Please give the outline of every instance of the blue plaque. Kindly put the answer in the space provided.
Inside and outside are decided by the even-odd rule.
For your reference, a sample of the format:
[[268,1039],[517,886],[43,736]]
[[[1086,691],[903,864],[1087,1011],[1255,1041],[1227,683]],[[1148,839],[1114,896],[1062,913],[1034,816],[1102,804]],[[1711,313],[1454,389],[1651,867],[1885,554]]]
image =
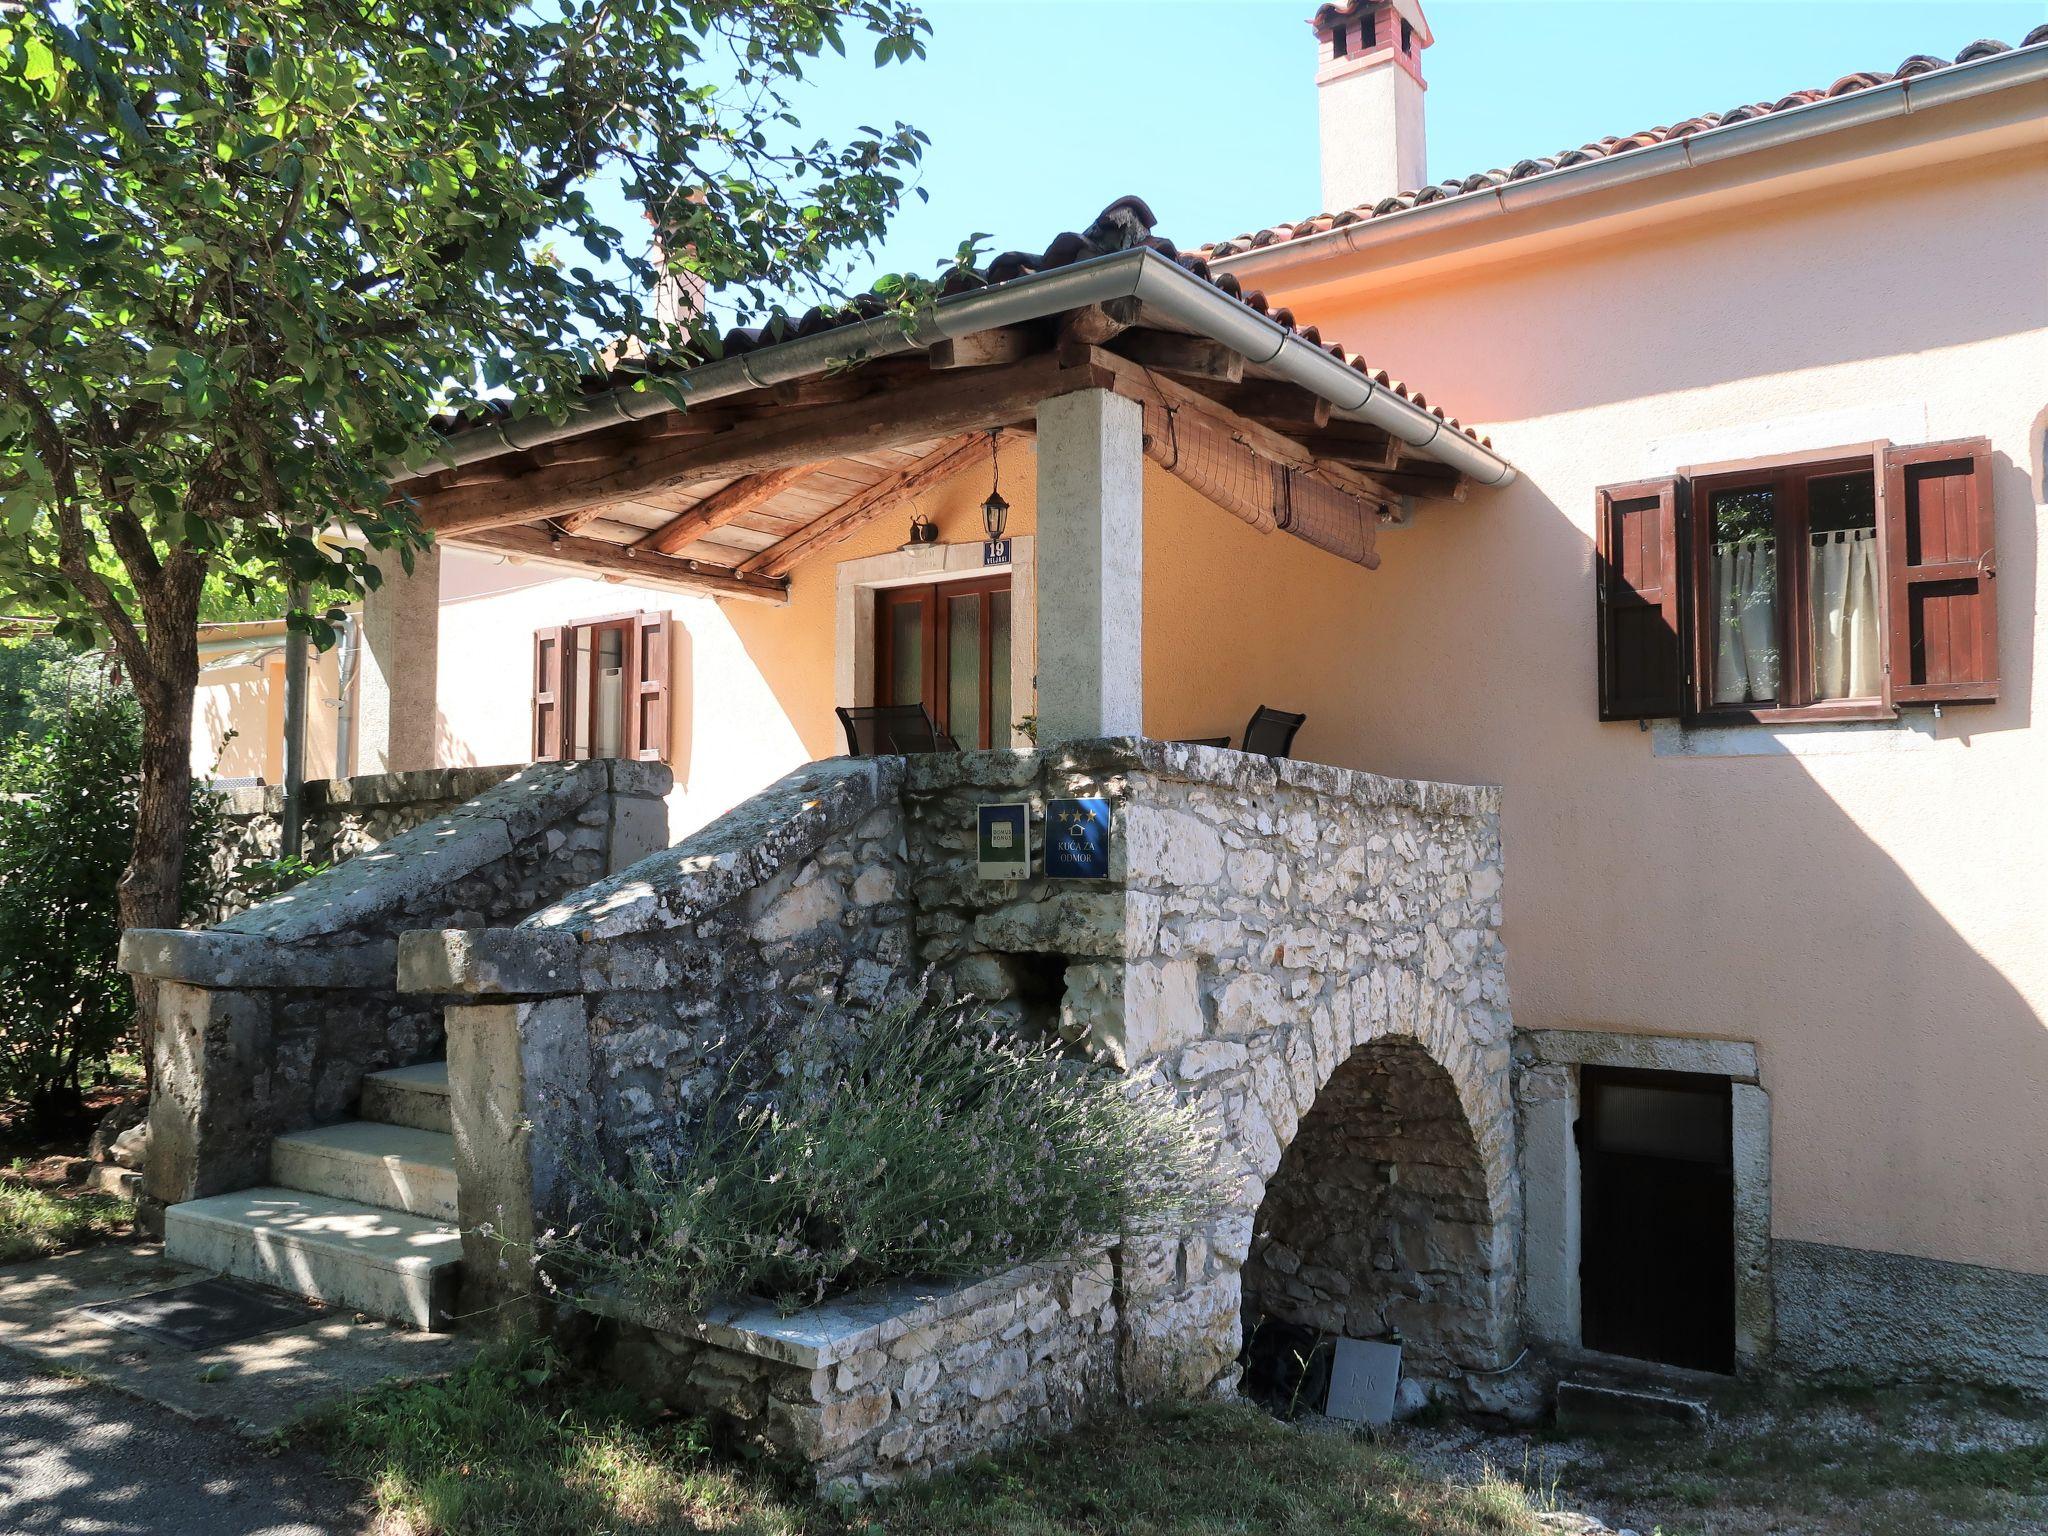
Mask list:
[[1045,848],[1046,874],[1052,878],[1079,879],[1106,879],[1109,875],[1109,845],[1110,823],[1108,800],[1102,798],[1053,799],[1047,803]]
[[1010,565],[1012,558],[1012,546],[1009,538],[984,541],[983,552],[984,566]]

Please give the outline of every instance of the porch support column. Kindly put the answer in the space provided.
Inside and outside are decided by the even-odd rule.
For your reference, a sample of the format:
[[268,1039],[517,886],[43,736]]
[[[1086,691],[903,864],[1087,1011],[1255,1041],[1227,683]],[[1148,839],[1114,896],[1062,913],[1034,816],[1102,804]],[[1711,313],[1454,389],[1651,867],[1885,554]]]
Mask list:
[[365,597],[362,627],[363,644],[356,704],[357,729],[354,773],[410,772],[434,766],[437,713],[438,634],[440,586],[440,550],[436,547],[414,551],[413,571],[408,575],[396,550],[372,555],[384,578],[380,586]]
[[1037,711],[1039,745],[1080,738],[1142,734],[1142,410],[1137,403],[1109,391],[1090,388],[1044,401],[1037,412]]

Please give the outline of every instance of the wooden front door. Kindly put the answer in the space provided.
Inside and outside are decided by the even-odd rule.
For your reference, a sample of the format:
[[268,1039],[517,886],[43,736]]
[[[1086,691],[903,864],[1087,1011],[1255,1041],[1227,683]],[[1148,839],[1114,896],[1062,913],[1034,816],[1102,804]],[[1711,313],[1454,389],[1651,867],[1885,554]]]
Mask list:
[[958,582],[883,589],[876,594],[875,704],[886,705],[924,704],[940,730],[968,750],[1010,745],[1013,723],[1010,690],[1010,578],[1008,574]]

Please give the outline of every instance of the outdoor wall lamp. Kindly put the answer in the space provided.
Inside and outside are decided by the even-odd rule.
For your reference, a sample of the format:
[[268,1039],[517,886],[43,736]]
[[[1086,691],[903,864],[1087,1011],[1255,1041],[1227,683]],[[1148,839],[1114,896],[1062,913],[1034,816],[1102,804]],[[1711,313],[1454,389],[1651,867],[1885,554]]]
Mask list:
[[990,494],[980,505],[988,542],[1000,542],[1005,532],[1010,505],[1000,494],[999,483],[998,433],[990,432],[991,452],[992,486]]

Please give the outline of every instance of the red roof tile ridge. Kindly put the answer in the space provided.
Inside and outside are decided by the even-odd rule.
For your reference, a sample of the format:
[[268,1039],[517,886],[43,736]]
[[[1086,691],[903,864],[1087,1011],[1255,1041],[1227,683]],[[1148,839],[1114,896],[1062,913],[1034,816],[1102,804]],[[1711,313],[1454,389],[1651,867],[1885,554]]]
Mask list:
[[[1740,105],[1721,113],[1701,113],[1668,127],[1649,128],[1627,136],[1610,135],[1578,148],[1517,161],[1512,168],[1490,170],[1399,193],[1378,202],[1314,214],[1290,223],[1277,224],[1198,248],[1196,254],[1206,260],[1216,260],[1323,233],[1329,230],[1571,166],[1639,150],[1689,135],[2014,51],[2007,43],[1981,38],[1961,50],[1951,62],[1916,53],[1890,72],[1862,71],[1845,75],[1826,88],[1808,88],[1792,92],[1774,101]],[[2024,48],[2048,43],[2048,22],[2031,30],[2018,46]],[[1349,7],[1323,7],[1347,15],[1363,0],[1353,0]]]

